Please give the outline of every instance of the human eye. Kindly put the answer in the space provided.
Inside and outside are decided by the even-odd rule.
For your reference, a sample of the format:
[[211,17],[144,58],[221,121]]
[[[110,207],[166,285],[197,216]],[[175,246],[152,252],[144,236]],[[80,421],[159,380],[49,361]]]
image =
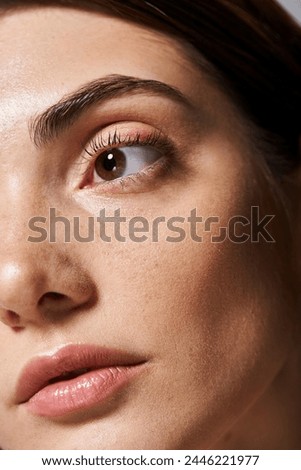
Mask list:
[[101,131],[93,137],[84,149],[85,159],[89,161],[81,188],[92,188],[97,191],[110,192],[141,192],[149,190],[158,180],[164,176],[170,167],[171,161],[175,153],[175,146],[163,133],[158,130],[145,125],[136,125],[132,123],[127,125],[113,126]]

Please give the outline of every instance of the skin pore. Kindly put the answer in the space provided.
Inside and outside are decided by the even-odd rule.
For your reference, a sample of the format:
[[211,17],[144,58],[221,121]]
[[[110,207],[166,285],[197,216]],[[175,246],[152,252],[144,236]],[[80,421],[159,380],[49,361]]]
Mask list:
[[[1,143],[0,166],[1,216],[2,224],[0,261],[0,351],[2,364],[0,380],[0,444],[3,449],[96,449],[297,448],[300,443],[300,357],[297,349],[299,325],[295,279],[290,254],[291,233],[287,214],[270,181],[262,156],[256,151],[251,139],[252,127],[236,106],[185,54],[185,46],[172,38],[137,25],[101,14],[54,7],[26,9],[3,14],[0,21],[1,65],[0,127]],[[82,343],[120,349],[141,356],[146,363],[144,371],[106,402],[88,410],[53,419],[33,415],[15,400],[16,385],[22,369],[31,359],[58,349],[64,345]],[[29,243],[28,220],[36,216],[48,216],[50,206],[66,218],[80,217],[83,234],[88,216],[97,217],[102,208],[111,216],[119,207],[124,217],[145,216],[150,222],[157,217],[188,217],[194,207],[203,219],[218,215],[222,227],[235,215],[250,217],[251,206],[260,206],[260,214],[276,214],[269,228],[276,242],[213,243],[202,225],[197,231],[204,241],[198,244],[188,236],[180,243],[166,243],[166,225],[160,225],[158,242],[147,241],[142,243],[96,240],[90,243],[64,243],[62,233],[55,243]],[[130,91],[91,105],[48,141],[37,145],[33,142],[32,127],[42,112],[87,84],[116,74],[161,82],[179,90],[187,102],[150,90]],[[105,183],[94,177],[92,151],[96,143],[109,143],[117,132],[122,143],[132,136],[161,136],[165,144],[163,155],[155,138],[153,145],[158,152],[158,163],[138,177]]]

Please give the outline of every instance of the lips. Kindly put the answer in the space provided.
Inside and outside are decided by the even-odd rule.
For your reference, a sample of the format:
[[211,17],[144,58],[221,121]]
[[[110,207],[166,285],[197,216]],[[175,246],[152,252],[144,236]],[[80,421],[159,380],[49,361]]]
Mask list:
[[91,407],[100,404],[128,383],[142,368],[146,361],[140,357],[124,352],[101,348],[91,345],[68,345],[53,354],[38,357],[30,362],[23,370],[17,384],[15,402],[25,407],[30,413],[46,417],[56,417]]

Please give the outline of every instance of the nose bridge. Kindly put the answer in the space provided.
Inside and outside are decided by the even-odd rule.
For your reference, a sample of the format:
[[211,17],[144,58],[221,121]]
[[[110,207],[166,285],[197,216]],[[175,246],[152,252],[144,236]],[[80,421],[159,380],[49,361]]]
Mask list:
[[43,194],[43,190],[34,172],[21,174],[17,171],[7,175],[1,175],[1,180],[0,189],[1,193],[0,210],[0,217],[1,223],[0,227],[1,239],[1,252],[7,250],[25,247],[27,244],[30,231],[30,220],[35,217],[46,216],[46,209],[48,202]]
[[16,286],[18,285],[24,298],[34,285],[35,290],[40,289],[43,283],[43,273],[39,266],[43,262],[49,261],[46,247],[30,242],[29,220],[37,214],[45,212],[44,207],[46,203],[45,199],[39,197],[39,188],[32,183],[28,178],[19,177],[18,171],[7,180],[7,185],[1,185],[3,189],[3,196],[0,203],[0,216],[1,222],[0,234],[1,238],[0,251],[0,304],[3,303],[1,299],[1,284],[6,286],[6,290],[5,297],[9,298],[8,307],[11,303],[11,299],[16,297]]

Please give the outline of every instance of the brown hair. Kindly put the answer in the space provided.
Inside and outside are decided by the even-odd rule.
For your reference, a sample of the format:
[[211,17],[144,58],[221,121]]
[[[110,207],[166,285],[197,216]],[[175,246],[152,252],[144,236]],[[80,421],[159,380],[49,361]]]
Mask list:
[[192,45],[214,68],[216,77],[228,94],[230,93],[260,131],[262,147],[270,154],[272,163],[278,161],[277,156],[281,155],[282,167],[288,169],[300,162],[299,139],[301,123],[301,29],[275,0],[178,0],[129,0],[125,2],[120,0],[0,0],[0,6],[7,8],[35,4],[60,5],[106,11],[123,18],[144,24],[176,36]]

